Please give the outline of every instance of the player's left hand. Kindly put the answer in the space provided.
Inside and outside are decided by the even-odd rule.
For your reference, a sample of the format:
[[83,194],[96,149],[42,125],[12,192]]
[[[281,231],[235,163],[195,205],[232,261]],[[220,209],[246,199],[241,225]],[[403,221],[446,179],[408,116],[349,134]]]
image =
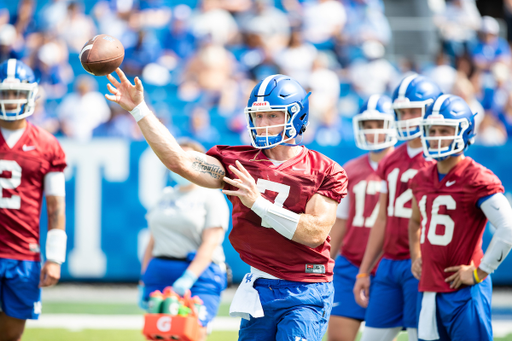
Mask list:
[[241,201],[246,207],[251,208],[256,200],[260,195],[260,193],[257,187],[254,179],[237,159],[236,164],[238,169],[231,165],[229,166],[230,170],[238,176],[238,179],[232,179],[225,177],[222,179],[227,183],[239,189],[238,191],[234,191],[224,190],[222,192],[227,195],[231,195],[239,197]]
[[49,287],[55,285],[59,281],[61,273],[61,265],[50,261],[46,261],[41,271],[39,287]]
[[456,272],[449,277],[444,280],[450,283],[450,288],[454,289],[458,289],[462,284],[467,285],[474,285],[475,283],[473,275],[475,268],[473,260],[470,265],[462,265],[449,267],[444,270],[446,272]]

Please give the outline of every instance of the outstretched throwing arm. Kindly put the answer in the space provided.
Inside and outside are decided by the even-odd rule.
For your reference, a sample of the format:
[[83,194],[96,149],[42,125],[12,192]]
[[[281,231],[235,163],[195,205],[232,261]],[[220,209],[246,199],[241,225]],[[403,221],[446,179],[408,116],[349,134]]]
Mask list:
[[135,78],[135,85],[131,84],[121,69],[117,68],[116,72],[119,78],[119,82],[113,75],[107,75],[108,80],[112,83],[107,85],[109,91],[112,95],[105,95],[106,99],[119,104],[125,110],[129,111],[136,120],[146,140],[155,153],[166,167],[172,171],[203,187],[216,188],[222,188],[224,184],[225,169],[218,160],[208,155],[193,151],[187,153],[183,150],[169,131],[148,108],[144,100],[144,92],[142,83],[138,77]]

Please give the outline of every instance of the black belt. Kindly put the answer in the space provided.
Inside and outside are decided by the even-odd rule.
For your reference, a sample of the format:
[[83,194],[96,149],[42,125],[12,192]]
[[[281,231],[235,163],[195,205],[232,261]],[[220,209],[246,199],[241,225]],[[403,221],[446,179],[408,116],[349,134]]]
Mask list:
[[183,261],[187,262],[188,261],[187,258],[181,258],[166,256],[159,256],[155,257],[155,258],[163,260],[168,260],[179,261]]

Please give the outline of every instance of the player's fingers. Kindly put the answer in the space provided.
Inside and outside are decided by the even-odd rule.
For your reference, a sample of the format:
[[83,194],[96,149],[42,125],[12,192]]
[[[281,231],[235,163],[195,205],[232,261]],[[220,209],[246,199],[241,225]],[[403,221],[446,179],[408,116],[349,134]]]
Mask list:
[[135,86],[138,91],[143,91],[143,86],[141,81],[137,76],[135,79]]
[[118,87],[120,84],[115,77],[110,74],[109,75],[108,73],[107,78],[114,86]]
[[239,169],[247,176],[245,177],[251,178],[252,178],[252,177],[248,171],[243,166],[238,160],[236,160],[236,164]]
[[241,194],[237,191],[223,190],[222,189],[222,193],[227,194],[225,195],[235,196],[239,197],[240,195]]
[[113,101],[111,102],[116,102],[117,104],[118,100],[117,102],[117,97],[112,95],[105,94],[105,98],[108,100]]
[[229,165],[230,169],[242,180],[245,181],[249,181],[249,180],[245,174],[244,174],[239,170],[232,165]]
[[445,282],[451,282],[456,278],[459,276],[458,272],[454,274],[445,279]]
[[43,285],[45,278],[46,272],[44,268],[41,271],[40,276],[40,280],[39,285],[40,289]]
[[446,272],[453,272],[457,271],[462,267],[460,266],[452,266],[454,267],[449,267],[444,270]]
[[109,91],[111,93],[115,95],[117,95],[119,92],[119,90],[118,90],[110,84],[107,84],[107,88]]
[[223,180],[228,183],[235,187],[240,188],[246,188],[245,184],[244,186],[242,182],[242,181],[238,179],[234,180],[227,177],[224,177]]
[[117,67],[116,72],[120,79],[121,83],[126,82],[127,82],[131,84],[124,73],[119,67],[118,69]]

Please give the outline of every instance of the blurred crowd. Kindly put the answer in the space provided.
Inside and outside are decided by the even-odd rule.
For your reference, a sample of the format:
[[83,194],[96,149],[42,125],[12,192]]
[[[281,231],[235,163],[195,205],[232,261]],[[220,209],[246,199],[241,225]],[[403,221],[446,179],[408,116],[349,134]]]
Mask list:
[[343,141],[353,140],[351,118],[365,99],[376,92],[390,94],[402,77],[410,72],[422,73],[434,79],[444,91],[463,97],[477,114],[478,130],[477,144],[502,145],[512,133],[512,82],[510,44],[503,36],[512,37],[512,0],[505,0],[503,25],[494,18],[480,15],[474,0],[451,0],[431,10],[439,39],[439,51],[430,62],[419,64],[405,58],[393,63],[386,57],[386,51],[393,38],[382,0],[196,0],[173,1],[153,0],[70,1],[66,0],[19,0],[17,6],[0,5],[0,62],[13,58],[20,58],[33,68],[40,82],[38,106],[30,120],[54,134],[85,141],[95,137],[121,137],[134,140],[142,139],[141,133],[129,114],[104,100],[106,77],[91,77],[81,67],[78,56],[83,45],[96,34],[104,33],[117,37],[125,46],[125,58],[121,67],[130,77],[141,76],[147,95],[147,100],[159,118],[177,136],[190,136],[204,143],[248,142],[243,111],[250,91],[258,81],[271,74],[282,73],[294,77],[312,94],[310,98],[310,125],[303,142],[315,141],[321,145],[336,145]]

